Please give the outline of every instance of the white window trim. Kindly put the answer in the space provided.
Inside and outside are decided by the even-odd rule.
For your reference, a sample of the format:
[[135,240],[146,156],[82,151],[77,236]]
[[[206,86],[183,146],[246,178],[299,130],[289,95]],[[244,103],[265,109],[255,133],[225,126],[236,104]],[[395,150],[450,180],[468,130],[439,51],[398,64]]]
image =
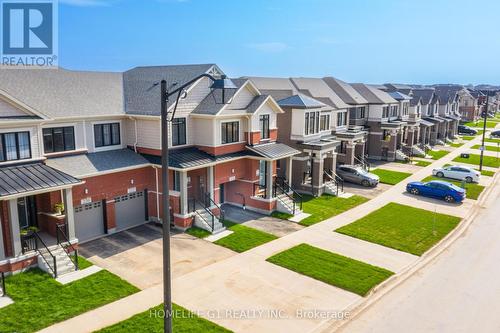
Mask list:
[[[122,120],[104,120],[100,121],[96,121],[89,123],[91,124],[92,134],[92,143],[93,151],[98,152],[114,150],[119,149],[123,149],[124,147],[124,129]],[[103,124],[109,124],[107,123],[111,124],[115,123],[119,123],[120,125],[120,144],[118,145],[113,145],[101,147],[96,147],[95,142],[95,138],[94,125]]]

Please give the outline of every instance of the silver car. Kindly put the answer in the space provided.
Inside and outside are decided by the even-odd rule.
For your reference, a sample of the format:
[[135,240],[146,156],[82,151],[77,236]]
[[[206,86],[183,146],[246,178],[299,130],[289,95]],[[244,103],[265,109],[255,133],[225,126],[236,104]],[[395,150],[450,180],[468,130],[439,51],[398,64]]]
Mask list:
[[360,184],[366,187],[372,186],[376,186],[379,182],[379,176],[368,172],[362,168],[358,166],[344,165],[337,167],[337,173],[344,181],[354,183]]

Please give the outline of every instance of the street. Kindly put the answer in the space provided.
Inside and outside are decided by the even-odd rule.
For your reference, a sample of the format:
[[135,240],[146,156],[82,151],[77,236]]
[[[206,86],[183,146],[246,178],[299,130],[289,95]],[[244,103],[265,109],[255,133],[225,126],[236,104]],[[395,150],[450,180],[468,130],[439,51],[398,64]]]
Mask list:
[[441,332],[500,332],[500,317],[497,312],[500,305],[500,225],[498,216],[500,216],[500,182],[497,178],[491,193],[476,219],[462,237],[434,261],[388,294],[345,326],[341,328],[340,332]]

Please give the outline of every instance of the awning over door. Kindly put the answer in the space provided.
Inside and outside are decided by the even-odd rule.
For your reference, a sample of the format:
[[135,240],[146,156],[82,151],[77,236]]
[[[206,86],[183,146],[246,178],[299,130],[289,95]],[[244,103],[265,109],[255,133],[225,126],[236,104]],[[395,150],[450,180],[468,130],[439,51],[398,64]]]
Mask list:
[[11,196],[24,195],[29,195],[37,193],[41,193],[45,190],[59,189],[71,187],[82,183],[82,181],[67,174],[52,168],[42,163],[28,164],[4,167],[0,167],[0,199],[4,199]]

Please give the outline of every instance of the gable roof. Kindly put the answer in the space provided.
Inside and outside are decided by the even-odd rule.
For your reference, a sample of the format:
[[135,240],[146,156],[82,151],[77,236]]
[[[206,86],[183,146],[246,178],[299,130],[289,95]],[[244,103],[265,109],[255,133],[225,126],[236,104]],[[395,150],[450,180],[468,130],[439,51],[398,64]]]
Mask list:
[[435,88],[435,92],[439,99],[440,103],[452,103],[457,97],[459,91],[464,89],[463,86],[452,85],[448,85],[444,86],[436,86]]
[[400,101],[403,100],[411,100],[412,98],[412,97],[408,95],[398,91],[391,91],[387,93],[396,100]]
[[300,92],[322,102],[326,104],[334,107],[338,109],[345,109],[350,106],[344,102],[322,79],[318,78],[304,78],[291,78],[290,80],[299,91]]
[[337,79],[333,77],[324,77],[323,79],[328,86],[346,103],[351,105],[368,104],[368,101],[355,89],[349,84],[341,80]]
[[414,98],[420,98],[421,100],[422,105],[427,105],[432,102],[435,98],[435,92],[433,88],[413,88],[411,92],[411,96]]
[[[206,96],[196,107],[191,114],[216,115],[226,104],[221,103],[222,99],[222,90],[218,89],[215,89]],[[248,80],[244,79],[230,79],[237,87],[237,89],[226,89],[224,99],[229,100],[235,96],[235,94],[247,84]]]
[[123,93],[122,74],[113,72],[101,72],[73,71],[60,68],[56,69],[34,69],[2,68],[0,78],[0,89],[6,93],[7,98],[11,97],[32,110],[52,119],[88,116],[119,115],[123,114]]
[[[157,66],[137,67],[123,73],[123,81],[125,101],[125,113],[130,114],[147,115],[160,116],[160,108],[159,87],[153,87],[154,84],[159,82],[164,79],[167,80],[167,87],[171,87],[175,83],[181,85],[202,74],[208,73],[215,68],[220,72],[215,64],[198,64],[196,65],[183,65]],[[176,101],[170,101],[168,106],[172,105]]]
[[362,83],[352,83],[352,87],[358,91],[364,99],[365,98],[369,103],[378,104],[384,104],[394,103],[398,102],[387,93],[383,91]]

